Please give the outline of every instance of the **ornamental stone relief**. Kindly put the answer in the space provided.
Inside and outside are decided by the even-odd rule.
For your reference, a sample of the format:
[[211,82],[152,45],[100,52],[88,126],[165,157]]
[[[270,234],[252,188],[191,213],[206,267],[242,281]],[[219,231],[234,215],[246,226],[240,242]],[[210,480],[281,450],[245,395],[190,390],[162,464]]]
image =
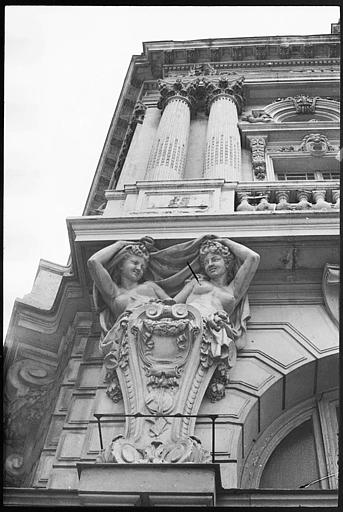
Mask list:
[[269,122],[273,121],[272,117],[267,113],[262,110],[252,110],[251,113],[242,115],[241,117],[241,121],[246,121],[252,123],[262,123]]
[[276,98],[275,102],[291,101],[293,104],[296,113],[301,114],[307,114],[315,112],[317,100],[321,98],[317,97],[319,96],[313,97],[303,94],[292,97],[280,98]]
[[309,152],[313,156],[321,156],[329,152],[333,152],[338,149],[332,146],[325,135],[318,133],[305,135],[297,151],[305,151]]
[[228,239],[209,235],[157,251],[152,239],[145,237],[138,243],[119,241],[99,251],[89,259],[88,266],[94,282],[94,301],[100,316],[102,331],[100,345],[106,370],[107,393],[115,401],[123,398],[127,418],[125,435],[116,437],[100,454],[98,461],[135,463],[158,462],[208,462],[209,455],[194,434],[195,418],[205,393],[212,402],[223,398],[231,369],[235,365],[237,351],[245,345],[246,322],[249,316],[247,290],[258,266],[259,256],[249,249]]
[[5,450],[5,478],[8,485],[19,487],[25,478],[32,461],[31,455],[36,443],[35,433],[47,410],[55,392],[55,385],[56,373],[54,368],[43,363],[29,359],[22,359],[12,364],[8,371],[4,396],[4,406],[5,416],[4,420],[6,445]]
[[338,151],[338,147],[331,144],[326,136],[322,134],[318,133],[312,133],[304,136],[300,144],[296,145],[292,145],[272,147],[268,148],[270,152],[281,152],[285,153],[306,152],[310,153],[311,156],[322,156],[329,152],[330,153]]
[[251,150],[252,158],[252,164],[254,175],[257,180],[264,180],[266,177],[266,163],[265,158],[266,144],[267,136],[258,136],[256,137],[248,137],[249,142]]

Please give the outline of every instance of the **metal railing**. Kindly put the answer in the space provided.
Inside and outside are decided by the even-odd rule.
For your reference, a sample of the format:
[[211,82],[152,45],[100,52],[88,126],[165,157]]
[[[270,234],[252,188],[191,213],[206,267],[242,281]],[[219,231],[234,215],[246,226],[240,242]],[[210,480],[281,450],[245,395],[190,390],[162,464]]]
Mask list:
[[[177,414],[146,414],[138,413],[134,414],[112,413],[104,413],[102,414],[93,414],[97,421],[98,426],[100,445],[102,451],[103,449],[103,442],[101,426],[101,418],[107,417],[120,418],[126,418],[130,417],[137,418],[155,418],[160,417],[164,418],[168,417],[177,418],[199,418],[210,419],[211,423],[211,452],[212,463],[216,462],[215,454],[216,431],[215,429],[216,425],[216,421],[219,419],[227,418],[228,416],[224,414],[196,414],[198,415],[175,413]],[[237,424],[229,421],[219,422],[217,424]],[[228,460],[220,460],[220,462],[228,462]],[[204,422],[199,424],[205,424]]]

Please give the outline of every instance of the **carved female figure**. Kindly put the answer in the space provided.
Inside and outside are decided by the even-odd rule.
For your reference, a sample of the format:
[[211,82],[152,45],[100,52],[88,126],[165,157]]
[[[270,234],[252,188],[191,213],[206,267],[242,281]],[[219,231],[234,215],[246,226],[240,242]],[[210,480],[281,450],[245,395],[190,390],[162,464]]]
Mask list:
[[[112,317],[112,324],[126,311],[155,299],[167,299],[170,297],[153,281],[144,281],[144,275],[149,263],[149,252],[147,248],[147,243],[150,242],[146,238],[137,243],[125,241],[119,241],[99,251],[90,257],[88,261],[88,268],[94,282],[96,289],[100,294]],[[107,321],[107,327],[110,322]]]
[[[219,238],[215,239],[208,239],[201,244],[199,252],[200,265],[202,272],[199,283],[195,278],[188,282],[184,287],[173,299],[177,302],[184,302],[197,308],[201,313],[203,317],[207,317],[209,325],[215,333],[223,328],[227,336],[222,332],[219,341],[219,334],[216,335],[217,341],[217,348],[213,347],[214,355],[218,355],[228,345],[227,338],[234,339],[238,336],[235,330],[230,324],[230,316],[247,291],[250,283],[257,269],[259,262],[259,255],[248,248],[226,238]],[[242,263],[237,270],[237,260]],[[241,348],[238,343],[237,348]]]
[[209,387],[207,394],[212,401],[218,400],[224,396],[228,375],[227,370],[235,364],[236,356],[236,350],[244,347],[244,339],[235,327],[230,318],[236,309],[236,327],[238,315],[238,323],[242,325],[242,310],[237,316],[237,306],[241,303],[244,309],[245,302],[243,299],[246,295],[250,283],[257,269],[260,258],[258,254],[248,248],[226,238],[212,239],[202,242],[199,252],[200,268],[204,273],[189,281],[184,287],[173,299],[178,302],[183,302],[197,308],[204,319],[205,335],[208,330],[212,356],[216,358],[220,357],[224,362],[219,364]]
[[118,342],[123,336],[126,329],[128,317],[133,309],[144,304],[157,300],[169,299],[169,296],[154,281],[144,280],[144,275],[148,267],[149,259],[148,247],[153,242],[147,236],[137,243],[119,241],[95,253],[88,261],[88,268],[94,282],[93,293],[95,305],[99,312],[99,316],[102,333],[100,343],[100,349],[105,355],[105,365],[107,369],[106,381],[109,385],[107,392],[115,402],[121,397],[120,391],[115,373],[115,369],[122,355],[118,349]]

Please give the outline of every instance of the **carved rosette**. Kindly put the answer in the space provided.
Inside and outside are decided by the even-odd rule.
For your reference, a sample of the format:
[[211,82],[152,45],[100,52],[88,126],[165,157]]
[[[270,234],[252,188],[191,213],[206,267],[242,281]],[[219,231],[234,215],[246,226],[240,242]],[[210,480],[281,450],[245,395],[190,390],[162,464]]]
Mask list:
[[[125,413],[137,416],[127,418],[125,436],[117,436],[106,449],[102,451],[98,458],[98,462],[146,463],[151,462],[209,462],[209,454],[194,435],[195,422],[196,418],[169,416],[174,414],[189,415],[196,415],[210,382],[213,398],[216,389],[227,383],[229,368],[235,364],[236,350],[233,340],[224,360],[220,354],[214,354],[212,349],[214,340],[206,321],[195,308],[184,304],[176,304],[170,300],[161,302],[157,301],[137,308],[126,316],[124,324],[114,329],[113,350],[108,351],[104,361],[108,372],[116,370],[124,402]],[[215,379],[210,380],[216,370]],[[140,415],[152,415],[146,417]]]
[[265,157],[266,149],[266,144],[267,136],[258,136],[256,137],[248,137],[249,142],[251,150],[252,164],[254,175],[257,180],[265,180],[266,176],[266,155]]

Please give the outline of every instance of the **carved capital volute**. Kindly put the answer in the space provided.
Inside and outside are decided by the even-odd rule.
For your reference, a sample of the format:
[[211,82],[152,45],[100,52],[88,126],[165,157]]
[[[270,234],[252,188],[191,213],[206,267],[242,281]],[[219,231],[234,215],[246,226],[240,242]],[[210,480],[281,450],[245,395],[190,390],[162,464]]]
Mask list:
[[244,103],[243,88],[244,76],[231,82],[227,77],[223,76],[216,80],[212,80],[208,85],[207,88],[208,93],[206,103],[206,111],[208,115],[211,107],[214,101],[222,97],[226,97],[230,99],[236,106],[238,114],[239,116],[241,114]]

